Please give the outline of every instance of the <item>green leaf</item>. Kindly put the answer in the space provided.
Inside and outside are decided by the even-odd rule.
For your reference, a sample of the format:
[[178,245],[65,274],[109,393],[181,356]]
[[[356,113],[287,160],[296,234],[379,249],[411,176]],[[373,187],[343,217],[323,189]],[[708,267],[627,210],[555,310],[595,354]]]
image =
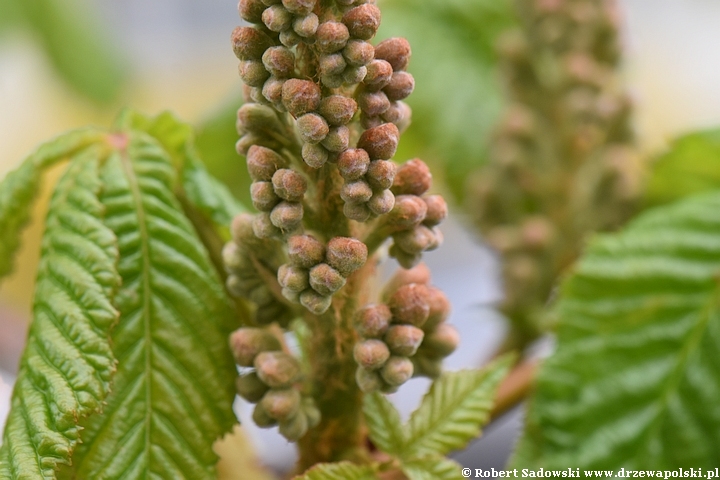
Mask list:
[[95,129],[85,129],[68,133],[43,145],[32,155],[23,162],[19,168],[9,173],[0,184],[0,247],[0,278],[12,272],[14,256],[20,245],[20,236],[29,219],[33,203],[37,195],[44,170],[56,163],[77,154],[90,145],[101,141],[103,134]]
[[371,466],[361,466],[348,462],[340,462],[338,463],[330,463],[320,464],[310,469],[302,475],[294,477],[295,480],[378,480]]
[[370,438],[378,449],[384,452],[395,455],[400,455],[405,445],[406,435],[400,417],[399,413],[391,402],[383,395],[379,393],[365,394],[363,410],[369,431]]
[[219,279],[191,224],[183,214],[173,192],[176,179],[171,160],[160,144],[144,133],[131,132],[126,150],[115,154],[108,161],[102,173],[105,189],[101,198],[107,209],[106,223],[118,236],[122,286],[116,298],[121,314],[120,322],[111,335],[119,366],[104,415],[92,419],[84,425],[83,442],[73,460],[74,478],[214,478],[215,455],[211,445],[236,422],[232,409],[236,371],[226,340],[234,326],[234,315]]
[[454,461],[439,455],[431,455],[427,456],[405,460],[402,467],[403,470],[410,480],[464,480],[462,473],[463,466]]
[[111,302],[111,297],[121,282],[116,267],[118,253],[115,234],[102,223],[104,208],[97,197],[102,187],[98,174],[98,160],[103,154],[99,146],[85,152],[74,161],[59,183],[51,202],[44,234],[33,309],[34,315],[13,395],[11,412],[7,421],[0,457],[0,478],[7,479],[55,478],[55,469],[61,464],[69,464],[71,454],[78,444],[80,431],[77,420],[101,409],[110,389],[110,378],[116,367],[109,341],[109,332],[119,316]]
[[655,160],[650,177],[647,184],[645,201],[647,205],[652,206],[671,203],[684,197],[702,192],[720,189],[720,129],[692,133],[681,137],[673,141],[668,150]]
[[536,391],[528,412],[526,430],[513,463],[518,467],[576,467],[590,469],[662,469],[684,467],[714,468],[720,455],[720,364],[717,353],[720,348],[720,193],[700,195],[644,214],[620,234],[603,236],[595,240],[562,290],[557,310],[559,321],[556,352],[540,369]]
[[497,388],[501,380],[505,377],[513,360],[512,355],[494,362],[481,370],[468,370],[446,373],[433,383],[429,391],[424,397],[420,406],[411,416],[409,420],[406,444],[403,453],[404,458],[427,454],[444,454],[463,447],[471,440],[480,434],[481,428],[488,420]]

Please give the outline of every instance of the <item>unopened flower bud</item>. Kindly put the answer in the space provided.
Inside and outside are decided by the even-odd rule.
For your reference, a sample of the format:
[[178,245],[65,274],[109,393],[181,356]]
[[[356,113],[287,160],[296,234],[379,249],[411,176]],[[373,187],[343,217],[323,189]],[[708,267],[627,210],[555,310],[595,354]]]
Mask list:
[[369,40],[375,35],[380,25],[381,19],[381,13],[379,8],[375,4],[367,3],[351,9],[343,15],[342,21],[347,27],[351,36],[357,38],[364,40]]
[[421,223],[425,218],[427,211],[427,206],[423,200],[419,197],[414,195],[398,195],[395,199],[395,206],[390,214],[389,223],[399,228],[404,229],[410,228]]
[[287,48],[291,48],[297,45],[302,41],[302,37],[299,36],[295,31],[291,29],[287,29],[280,32],[279,37],[280,42]]
[[341,273],[344,277],[348,277],[352,273],[364,265],[367,260],[368,252],[367,246],[362,242],[354,238],[342,237],[335,237],[328,242],[326,255],[327,263]]
[[292,202],[298,202],[302,200],[307,189],[307,182],[301,174],[291,169],[278,169],[272,177],[272,185],[274,189],[274,193],[282,199]]
[[292,25],[293,15],[281,5],[277,4],[269,7],[262,12],[262,21],[269,30],[278,33],[288,29]]
[[281,345],[277,338],[269,332],[260,328],[243,327],[233,332],[230,337],[230,346],[235,360],[238,365],[246,367],[252,366],[256,356],[262,352],[281,350]]
[[253,87],[262,87],[264,83],[268,78],[270,74],[265,68],[262,62],[258,60],[247,60],[245,61],[241,61],[239,65],[239,74],[244,83]]
[[264,84],[262,88],[262,95],[266,100],[274,105],[276,109],[282,108],[283,112],[285,108],[282,104],[282,88],[285,80],[281,79],[271,76]]
[[291,231],[301,223],[303,216],[303,208],[302,203],[282,201],[276,206],[275,206],[270,214],[270,219],[273,225],[285,232]]
[[347,27],[339,22],[330,21],[319,24],[316,33],[316,48],[322,53],[334,53],[344,48],[350,36]]
[[342,86],[345,82],[342,74],[336,75],[321,75],[321,82],[325,87],[330,88],[338,88]]
[[310,287],[309,278],[309,274],[307,269],[295,265],[283,264],[278,270],[278,282],[282,287],[299,293]]
[[460,338],[459,333],[455,327],[446,323],[440,323],[434,331],[432,331],[426,336],[422,346],[423,352],[427,352],[429,356],[436,358],[439,357],[446,357],[455,351],[460,342]]
[[298,362],[293,356],[281,351],[274,351],[272,352],[263,352],[257,355],[254,360],[254,364],[258,377],[271,388],[285,388],[291,386],[298,378],[300,374],[300,367]]
[[343,207],[343,212],[346,218],[362,223],[368,221],[372,215],[372,211],[368,207],[366,203],[354,203],[346,202]]
[[397,169],[396,163],[388,160],[376,160],[371,162],[368,168],[366,179],[373,189],[380,190],[390,189],[393,184]]
[[396,126],[402,121],[405,113],[401,104],[404,102],[390,102],[390,106],[381,116],[384,121],[396,124]]
[[308,427],[308,422],[307,417],[303,411],[301,410],[294,416],[286,420],[279,422],[279,433],[289,441],[297,441],[307,433]]
[[255,103],[245,103],[238,111],[237,116],[239,121],[247,131],[261,132],[265,130],[274,130],[282,128],[275,110],[268,106]]
[[367,203],[367,206],[374,215],[385,215],[393,210],[395,202],[395,195],[389,190],[380,190],[382,191],[375,192]]
[[358,147],[366,150],[372,160],[382,159],[387,160],[392,158],[397,150],[399,139],[399,132],[397,127],[391,123],[387,123],[365,131],[361,136],[358,142]]
[[329,153],[327,149],[320,144],[304,143],[301,152],[304,162],[309,166],[316,169],[320,168],[329,160]]
[[325,296],[318,293],[312,289],[307,289],[300,294],[300,303],[307,309],[314,314],[319,315],[327,311],[332,304],[332,296]]
[[437,240],[432,230],[424,225],[418,225],[413,228],[397,233],[393,236],[394,241],[397,246],[404,251],[411,254],[417,254],[431,249],[437,244]]
[[383,366],[390,356],[390,352],[387,345],[383,341],[375,339],[371,339],[357,343],[354,348],[354,360],[361,366],[369,370],[377,370]]
[[374,47],[369,43],[362,40],[349,40],[342,51],[342,54],[346,60],[348,65],[358,67],[365,66],[374,59]]
[[367,90],[374,91],[380,90],[388,84],[392,78],[393,72],[393,68],[388,61],[380,59],[376,59],[367,64],[367,74],[363,82]]
[[319,25],[319,20],[317,16],[313,13],[306,14],[308,15],[295,18],[293,24],[293,28],[296,33],[300,36],[306,38],[312,37],[316,32]]
[[349,85],[354,85],[359,83],[363,81],[367,73],[367,67],[363,66],[348,66],[345,70],[342,75],[343,83]]
[[429,331],[435,328],[440,324],[446,321],[449,316],[451,309],[450,301],[449,300],[442,290],[435,287],[428,287],[427,301],[430,308],[427,322],[422,326]]
[[286,47],[282,46],[276,46],[266,50],[262,58],[263,63],[267,71],[268,71],[275,77],[284,79],[293,75],[295,66],[295,56],[293,52]]
[[321,413],[314,401],[311,397],[303,397],[301,404],[301,408],[303,412],[307,416],[308,426],[310,428],[314,428],[320,423],[321,419]]
[[347,62],[341,53],[333,53],[335,54],[324,55],[320,56],[318,69],[322,76],[341,75],[347,66]]
[[422,254],[414,254],[408,253],[399,248],[397,245],[393,244],[389,250],[389,255],[397,260],[398,262],[403,268],[408,269],[412,268],[418,265],[422,260]]
[[433,379],[439,378],[442,373],[442,360],[434,358],[428,358],[419,354],[412,357],[411,360],[414,366],[414,376],[424,376]]
[[263,32],[255,28],[254,27],[238,27],[233,31],[231,39],[235,55],[241,60],[259,60],[262,56],[266,49],[271,47],[273,43],[270,37]]
[[420,329],[411,325],[395,325],[390,327],[384,337],[384,341],[394,355],[404,356],[408,357],[413,356],[423,342],[424,332]]
[[226,270],[230,272],[239,268],[245,263],[244,260],[245,256],[242,251],[236,243],[231,241],[225,244],[222,250],[222,254],[223,264]]
[[247,245],[255,243],[257,239],[254,234],[252,227],[254,216],[248,213],[242,213],[235,216],[232,221],[230,228],[233,240],[240,245]]
[[286,165],[287,162],[278,154],[274,151],[265,147],[254,145],[248,150],[247,157],[247,165],[250,176],[254,181],[270,181],[276,170]]
[[390,107],[390,102],[384,92],[379,91],[377,92],[363,92],[358,97],[358,104],[363,113],[369,116],[379,116],[385,113]]
[[323,117],[314,113],[306,113],[297,119],[297,126],[299,134],[304,141],[310,143],[319,143],[326,137],[329,132],[329,126]]
[[253,182],[251,185],[251,199],[254,207],[260,211],[270,211],[280,202],[280,198],[276,195],[271,182]]
[[322,262],[325,257],[325,246],[318,240],[314,237],[309,235],[297,235],[288,238],[288,255],[292,263],[300,267],[308,269]]
[[409,380],[412,377],[414,370],[413,364],[409,358],[400,356],[391,356],[380,371],[383,380],[392,386],[398,386],[403,384]]
[[289,388],[285,389],[272,389],[266,393],[258,405],[262,405],[262,407],[270,418],[280,421],[287,419],[295,415],[299,411],[301,398],[300,394],[295,388]]
[[332,95],[323,98],[319,106],[319,113],[325,118],[329,125],[335,126],[346,125],[351,121],[357,110],[358,106],[354,99],[340,95]]
[[238,6],[238,10],[241,17],[246,21],[250,23],[260,23],[261,21],[263,11],[266,7],[261,0],[240,0]]
[[394,179],[392,190],[395,194],[415,195],[419,196],[425,193],[430,187],[432,183],[432,175],[427,165],[421,160],[417,159],[413,159],[400,166]]
[[297,117],[309,112],[315,111],[319,107],[321,99],[321,91],[318,85],[309,80],[289,79],[283,83],[282,97],[282,101],[288,112]]
[[358,367],[356,371],[356,381],[361,391],[365,393],[370,393],[378,391],[384,386],[384,382],[378,371],[374,371],[368,370],[362,367]]
[[262,239],[266,239],[281,236],[281,230],[274,225],[270,217],[270,213],[266,212],[262,212],[254,217],[253,224],[253,231],[256,237]]
[[384,335],[388,328],[392,317],[389,307],[384,304],[372,304],[364,307],[355,314],[355,328],[360,336],[366,338],[380,338]]
[[375,128],[387,122],[386,122],[379,116],[370,116],[363,112],[362,111],[360,118],[360,122],[363,129],[370,129]]
[[269,389],[268,385],[262,382],[254,371],[253,372],[239,376],[236,380],[236,389],[239,395],[248,402],[255,403],[259,402]]
[[393,315],[393,322],[413,325],[419,327],[423,325],[427,320],[429,315],[430,309],[428,302],[428,286],[421,284],[408,284],[400,287],[390,298],[388,304]]
[[320,263],[311,269],[309,276],[310,286],[318,293],[325,296],[331,295],[344,286],[346,282],[345,278],[335,269],[324,263]]
[[367,173],[370,162],[367,152],[361,149],[347,149],[339,155],[337,163],[340,175],[347,181],[352,181],[360,179]]
[[415,85],[414,77],[408,72],[401,71],[393,73],[391,80],[383,89],[387,96],[392,101],[397,101],[405,99],[413,92]]
[[346,125],[331,128],[330,129],[326,137],[322,140],[322,144],[328,151],[337,153],[345,151],[348,148],[350,140],[350,130]]
[[385,60],[390,63],[394,71],[396,72],[407,69],[411,54],[411,50],[409,42],[404,38],[395,37],[385,40],[377,45],[375,48],[375,58]]
[[346,202],[353,203],[365,203],[373,196],[373,192],[369,185],[364,180],[359,180],[351,182],[345,183],[342,188],[340,194],[341,198]]
[[426,225],[432,227],[441,223],[448,216],[448,210],[447,203],[441,195],[430,195],[423,198],[427,206],[427,213],[423,222]]
[[274,426],[278,423],[276,420],[269,416],[267,412],[260,402],[255,407],[253,411],[252,418],[254,422],[258,427],[263,428],[269,428]]
[[400,286],[404,285],[414,283],[427,285],[430,281],[431,277],[431,273],[426,264],[422,263],[410,269],[398,269],[393,276],[384,287],[382,293],[382,299],[388,299]]
[[299,303],[299,297],[301,292],[292,290],[288,288],[284,287],[282,288],[281,289],[281,293],[284,298],[293,303]]
[[316,3],[316,0],[282,0],[282,4],[284,5],[287,10],[296,15],[306,15],[310,13],[313,9]]

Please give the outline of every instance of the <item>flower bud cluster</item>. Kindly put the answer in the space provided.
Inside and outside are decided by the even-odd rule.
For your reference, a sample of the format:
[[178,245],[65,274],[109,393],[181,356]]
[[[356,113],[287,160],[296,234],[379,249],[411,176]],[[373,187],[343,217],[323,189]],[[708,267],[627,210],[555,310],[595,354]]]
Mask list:
[[282,296],[295,303],[299,303],[314,314],[322,314],[330,308],[333,294],[345,285],[347,277],[365,264],[368,254],[367,246],[355,238],[335,237],[325,245],[311,235],[297,235],[288,238],[288,256],[290,261],[278,268],[278,281],[282,288]]
[[297,385],[301,378],[301,370],[299,362],[291,355],[282,351],[282,347],[277,337],[266,329],[245,327],[237,330],[230,336],[230,347],[237,364],[246,370],[236,379],[236,387],[239,395],[250,403],[256,404],[253,414],[253,419],[260,428],[268,428],[278,425],[281,434],[291,441],[295,441],[320,422],[320,413],[311,397],[302,395]]
[[537,331],[538,317],[560,272],[577,256],[588,233],[618,228],[632,213],[640,192],[639,186],[642,170],[632,151],[633,136],[629,121],[630,103],[619,85],[617,71],[619,55],[615,2],[606,0],[547,2],[520,0],[517,4],[522,21],[521,31],[507,32],[499,44],[504,76],[511,99],[491,144],[489,163],[471,183],[471,208],[485,240],[503,255],[506,297],[504,311],[527,331]]
[[439,289],[428,285],[429,273],[422,263],[408,272],[404,271],[390,283],[387,302],[367,305],[356,313],[355,328],[361,339],[354,347],[354,358],[358,365],[356,379],[360,388],[365,392],[380,391],[391,394],[413,376],[437,377],[441,370],[442,359],[454,351],[459,341],[458,331],[446,323],[450,308],[447,298]]

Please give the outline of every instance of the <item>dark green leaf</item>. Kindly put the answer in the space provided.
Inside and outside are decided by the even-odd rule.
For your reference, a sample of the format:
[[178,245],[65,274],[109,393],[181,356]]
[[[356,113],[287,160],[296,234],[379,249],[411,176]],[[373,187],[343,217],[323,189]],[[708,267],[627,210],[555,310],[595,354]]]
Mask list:
[[293,477],[297,480],[377,480],[377,477],[371,467],[367,466],[359,466],[349,462],[340,462],[338,463],[329,463],[317,465],[306,472],[301,476]]
[[395,455],[400,455],[405,444],[405,432],[398,412],[392,403],[383,395],[379,393],[374,393],[365,395],[364,400],[363,412],[368,426],[370,437],[377,448],[384,452]]
[[403,462],[403,470],[410,480],[464,480],[462,473],[463,466],[454,461],[439,455],[432,455],[410,459]]

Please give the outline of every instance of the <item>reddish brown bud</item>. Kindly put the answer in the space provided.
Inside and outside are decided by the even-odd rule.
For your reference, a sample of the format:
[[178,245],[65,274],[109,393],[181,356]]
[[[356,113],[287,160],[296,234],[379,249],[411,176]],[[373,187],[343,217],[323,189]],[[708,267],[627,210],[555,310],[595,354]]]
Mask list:
[[292,264],[308,269],[323,261],[325,257],[325,246],[318,240],[314,237],[309,235],[298,235],[288,238],[288,255]]
[[278,46],[276,47],[272,47],[266,50],[262,58],[265,68],[274,76],[278,78],[287,78],[293,75],[295,64],[295,56],[293,52],[284,46]]
[[266,49],[271,47],[273,43],[269,36],[263,32],[255,28],[249,27],[236,27],[231,36],[234,54],[241,60],[257,60],[261,58]]
[[331,295],[344,286],[346,282],[345,278],[335,269],[324,263],[320,263],[311,269],[309,279],[311,287],[317,292],[322,295]]
[[284,5],[287,10],[296,15],[306,15],[310,13],[313,9],[316,3],[316,0],[282,0],[282,4]]
[[392,315],[388,306],[384,304],[372,304],[364,307],[357,312],[355,316],[355,328],[360,336],[366,338],[379,338],[383,336],[388,329]]
[[241,366],[248,367],[252,366],[256,356],[262,352],[281,350],[281,345],[277,338],[269,332],[260,328],[243,327],[233,332],[230,338],[230,347],[237,364]]
[[239,74],[244,83],[253,87],[262,87],[264,83],[268,78],[270,74],[265,68],[262,62],[258,60],[248,60],[246,61],[241,61],[239,65]]
[[367,180],[374,189],[381,190],[389,189],[393,184],[397,169],[396,163],[386,160],[376,160],[370,163],[367,174]]
[[361,110],[368,116],[379,116],[386,112],[390,107],[390,102],[384,92],[379,91],[377,92],[363,92],[358,97],[358,103]]
[[271,149],[255,145],[248,150],[247,161],[248,170],[251,178],[255,181],[270,181],[276,170],[286,165],[286,161],[278,154]]
[[350,130],[347,126],[343,125],[342,126],[331,128],[326,136],[321,143],[328,151],[337,153],[345,151],[348,148],[350,139]]
[[304,141],[310,143],[319,143],[326,137],[329,132],[329,126],[323,117],[314,113],[306,113],[297,119],[297,125],[299,134]]
[[335,237],[329,241],[326,254],[327,263],[346,277],[364,265],[367,260],[368,250],[366,245],[357,239],[345,237]]
[[280,169],[273,174],[272,183],[276,195],[285,200],[292,202],[298,202],[302,200],[307,189],[307,182],[303,176],[294,170],[288,169]]
[[295,265],[283,264],[278,270],[277,279],[278,277],[278,282],[282,287],[298,293],[303,291],[310,286],[309,277],[309,273],[307,269]]
[[366,173],[370,164],[368,153],[361,149],[348,149],[340,154],[337,162],[340,175],[347,181],[353,181],[362,178]]
[[280,351],[274,351],[272,352],[263,352],[257,355],[254,360],[254,364],[258,377],[271,388],[285,388],[291,386],[298,378],[300,374],[300,366],[296,359],[287,353]]
[[307,289],[300,294],[300,303],[307,309],[314,314],[319,315],[327,311],[332,304],[332,296],[325,296],[318,293],[312,289]]
[[415,227],[398,233],[393,236],[396,245],[405,252],[412,254],[419,254],[432,248],[437,241],[433,231],[429,228],[423,225],[419,225]]
[[254,207],[260,211],[271,211],[276,204],[280,202],[280,198],[275,193],[272,183],[268,182],[254,182],[251,186],[251,199]]
[[378,391],[384,386],[384,382],[378,371],[374,371],[368,370],[362,367],[358,367],[356,371],[356,381],[361,391],[365,393],[370,393]]
[[427,211],[427,206],[421,198],[414,195],[398,195],[395,200],[395,205],[391,213],[388,221],[390,224],[402,229],[410,228],[421,223],[425,218]]
[[431,227],[439,224],[448,216],[448,210],[447,203],[441,195],[430,195],[423,198],[427,206],[427,213],[423,223],[426,225]]
[[367,74],[363,82],[368,90],[375,91],[382,89],[390,82],[393,74],[393,69],[389,62],[380,59],[376,59],[367,64]]
[[264,84],[262,88],[262,94],[265,99],[272,104],[277,108],[281,106],[284,111],[285,107],[282,104],[282,91],[284,80],[276,78],[271,76]]
[[460,338],[459,333],[455,327],[446,323],[440,323],[437,328],[426,336],[422,346],[423,353],[427,352],[428,356],[435,357],[446,357],[455,351],[460,342]]
[[429,315],[430,309],[428,302],[428,286],[421,284],[408,284],[400,287],[389,299],[389,306],[393,316],[393,322],[399,323],[410,324],[419,327],[423,325],[427,320]]
[[253,372],[238,377],[236,380],[236,388],[239,395],[249,402],[256,403],[262,399],[262,398],[269,389],[267,385],[260,380],[255,372]]
[[432,183],[432,175],[427,165],[421,160],[417,159],[413,159],[400,166],[393,182],[392,191],[396,194],[416,195],[419,196],[425,193],[430,187]]
[[329,159],[329,152],[325,147],[319,144],[304,143],[301,151],[302,157],[306,164],[311,167],[317,169],[321,168]]
[[299,392],[295,389],[291,388],[285,389],[273,389],[267,392],[258,405],[260,404],[270,418],[281,421],[296,415],[300,408],[301,397]]
[[365,131],[361,136],[358,142],[358,147],[366,150],[372,160],[382,159],[387,160],[392,158],[397,150],[399,139],[399,132],[397,127],[391,123],[387,123]]
[[375,192],[371,198],[366,204],[373,214],[378,215],[383,215],[389,213],[394,208],[395,200],[394,194],[389,190],[380,190],[382,191]]
[[365,130],[375,128],[387,122],[386,122],[379,116],[370,116],[362,112],[360,118],[361,125]]
[[413,92],[415,85],[414,77],[409,73],[402,71],[393,74],[389,83],[385,86],[383,90],[391,101],[397,101],[405,99]]
[[262,239],[272,238],[279,236],[281,232],[273,223],[270,217],[270,213],[264,212],[255,216],[253,222],[253,230],[256,237]]
[[292,231],[299,225],[303,217],[303,208],[302,203],[282,201],[276,206],[275,206],[270,214],[270,219],[272,224],[284,232]]
[[415,354],[423,341],[425,335],[422,329],[410,325],[396,325],[391,326],[384,337],[384,341],[394,355],[409,357]]
[[262,14],[266,7],[261,0],[240,0],[238,4],[238,10],[241,17],[245,20],[250,23],[260,23],[261,21]]
[[344,48],[349,38],[349,33],[347,28],[344,24],[337,22],[329,21],[319,25],[316,32],[316,40],[315,47],[322,53],[334,53]]
[[357,104],[354,99],[340,95],[331,95],[323,98],[319,106],[319,113],[325,118],[329,125],[336,126],[349,124],[357,110]]
[[319,25],[319,19],[314,13],[310,13],[304,16],[298,17],[294,20],[293,24],[293,28],[296,33],[300,36],[306,38],[312,37],[316,32]]
[[375,48],[375,58],[385,60],[390,63],[394,71],[396,72],[407,69],[411,54],[411,48],[409,42],[404,38],[395,37],[386,40],[378,44]]
[[390,386],[398,386],[403,384],[409,380],[412,376],[415,368],[409,358],[400,356],[391,356],[380,371],[382,377]]
[[354,85],[359,83],[363,81],[367,73],[367,68],[364,66],[348,66],[343,73],[342,76],[343,83],[349,85]]
[[351,36],[357,38],[364,40],[369,40],[375,35],[380,25],[381,19],[381,13],[378,7],[370,3],[366,3],[350,10],[343,16],[342,21],[347,27]]
[[353,203],[365,203],[373,196],[373,192],[369,185],[364,180],[359,180],[351,182],[345,183],[342,188],[340,194],[341,198],[346,202]]
[[354,203],[346,202],[343,207],[343,213],[348,219],[353,220],[359,222],[365,222],[369,220],[372,214],[366,203]]
[[387,283],[383,289],[382,298],[386,299],[390,297],[400,286],[413,283],[422,284],[426,285],[430,282],[431,276],[430,269],[423,263],[422,263],[410,269],[399,269]]
[[451,309],[450,301],[449,300],[442,290],[435,287],[428,287],[428,294],[427,299],[430,309],[428,319],[424,326],[427,331],[432,330],[440,324],[446,321],[449,316]]
[[340,53],[335,53],[333,54],[321,56],[319,60],[319,71],[322,76],[326,76],[341,75],[347,66],[345,59]]
[[311,81],[296,79],[290,79],[283,83],[282,98],[283,104],[286,108],[293,116],[298,117],[308,112],[314,111],[319,107],[321,99],[321,91],[318,85]]
[[342,54],[346,60],[348,65],[358,67],[365,66],[374,59],[374,48],[370,43],[360,40],[349,40],[342,51]]
[[282,6],[277,4],[269,7],[262,12],[262,21],[269,30],[278,33],[289,28],[292,24],[293,19],[293,15],[286,9]]
[[377,370],[383,366],[390,356],[390,352],[387,345],[382,340],[371,339],[357,343],[354,348],[354,358],[357,363],[364,368],[370,370]]

